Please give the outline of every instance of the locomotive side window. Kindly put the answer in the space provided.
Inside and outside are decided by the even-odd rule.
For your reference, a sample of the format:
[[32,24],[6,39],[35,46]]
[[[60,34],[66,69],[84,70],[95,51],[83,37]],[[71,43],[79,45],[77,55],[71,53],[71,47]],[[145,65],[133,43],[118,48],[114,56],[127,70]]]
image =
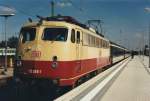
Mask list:
[[107,41],[107,48],[109,48],[109,43]]
[[75,43],[75,31],[76,30],[72,29],[71,34],[71,42],[74,43]]
[[100,39],[96,38],[95,42],[96,44],[97,49],[99,45],[99,40]]
[[91,46],[94,47],[94,38],[95,37],[91,36]]
[[78,45],[80,42],[80,33],[81,32],[77,31],[77,40],[76,41]]
[[106,43],[103,39],[103,48],[107,47],[106,46]]
[[67,39],[68,33],[68,29],[66,28],[46,28],[45,27],[44,32],[42,36],[43,41],[44,40],[51,41],[66,41]]
[[91,35],[88,35],[89,45],[90,47],[92,44],[92,42]]
[[97,47],[98,49],[98,43],[99,39],[96,37],[94,37],[94,47]]
[[85,33],[83,35],[83,45],[88,46],[89,44],[89,38],[88,40],[89,35]]
[[33,41],[35,38],[36,33],[36,29],[34,28],[22,28],[21,31],[21,35],[20,35],[22,38],[22,43],[28,42],[29,41]]
[[108,42],[104,41],[104,48],[107,48],[107,43]]
[[107,48],[107,41],[105,41],[104,48]]

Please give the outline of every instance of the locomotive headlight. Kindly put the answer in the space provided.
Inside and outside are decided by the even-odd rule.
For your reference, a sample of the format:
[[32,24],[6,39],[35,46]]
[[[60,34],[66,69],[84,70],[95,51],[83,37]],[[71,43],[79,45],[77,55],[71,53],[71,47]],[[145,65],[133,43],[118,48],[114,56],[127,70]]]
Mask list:
[[16,66],[18,67],[22,66],[21,56],[18,56],[16,60]]
[[53,56],[52,59],[53,60],[51,66],[53,69],[57,68],[58,64],[57,60],[57,56]]
[[58,63],[56,62],[52,62],[51,66],[54,70],[58,65]]
[[23,66],[22,65],[22,61],[21,60],[17,60],[16,63],[17,67]]

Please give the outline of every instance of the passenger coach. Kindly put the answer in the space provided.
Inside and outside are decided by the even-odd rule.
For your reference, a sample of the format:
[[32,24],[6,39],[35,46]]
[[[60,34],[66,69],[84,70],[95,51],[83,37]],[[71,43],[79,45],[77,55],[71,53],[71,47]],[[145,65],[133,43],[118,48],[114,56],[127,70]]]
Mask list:
[[110,52],[111,56],[111,60],[112,64],[119,62],[124,59],[129,57],[130,55],[130,51],[124,47],[113,42],[110,42],[111,46],[110,44],[110,50],[111,54]]

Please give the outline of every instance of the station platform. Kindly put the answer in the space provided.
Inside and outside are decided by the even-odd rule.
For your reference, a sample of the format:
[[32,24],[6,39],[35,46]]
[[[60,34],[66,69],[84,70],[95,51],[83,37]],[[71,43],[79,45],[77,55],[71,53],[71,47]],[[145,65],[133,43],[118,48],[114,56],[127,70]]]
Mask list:
[[[133,58],[135,59],[131,59],[124,69],[122,71],[120,74],[112,84],[108,90],[105,93],[99,100],[100,101],[150,101],[150,68],[148,68],[148,57],[144,56],[137,56]],[[98,96],[95,97],[97,97],[96,100],[98,100]]]

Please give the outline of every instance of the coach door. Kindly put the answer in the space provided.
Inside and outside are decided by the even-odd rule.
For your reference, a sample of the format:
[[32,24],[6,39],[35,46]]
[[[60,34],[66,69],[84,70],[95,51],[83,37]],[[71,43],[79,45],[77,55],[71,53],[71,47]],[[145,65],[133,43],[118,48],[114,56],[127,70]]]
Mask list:
[[81,41],[82,35],[81,31],[77,30],[76,33],[76,51],[77,65],[77,71],[80,72],[81,70]]

